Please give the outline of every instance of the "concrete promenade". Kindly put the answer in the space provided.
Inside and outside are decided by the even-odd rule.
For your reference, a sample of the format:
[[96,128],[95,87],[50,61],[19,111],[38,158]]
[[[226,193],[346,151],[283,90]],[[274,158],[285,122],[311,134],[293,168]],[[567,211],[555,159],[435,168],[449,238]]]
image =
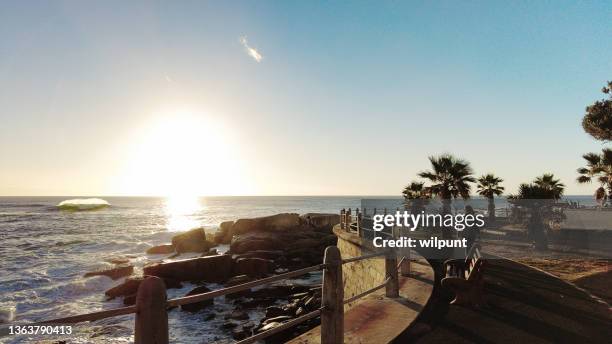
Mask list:
[[485,295],[486,305],[479,308],[471,308],[446,304],[448,295],[437,287],[432,298],[431,306],[418,323],[395,340],[396,343],[531,343],[610,343],[612,339],[612,320],[610,306],[573,285],[543,271],[509,260],[496,257],[489,257],[489,264],[485,273]]

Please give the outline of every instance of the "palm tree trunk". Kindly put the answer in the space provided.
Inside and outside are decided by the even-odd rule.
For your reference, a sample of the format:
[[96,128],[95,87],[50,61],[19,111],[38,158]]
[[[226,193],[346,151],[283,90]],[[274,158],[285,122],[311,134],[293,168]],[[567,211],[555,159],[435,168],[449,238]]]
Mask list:
[[[451,205],[451,199],[452,198],[448,197],[449,198],[443,197],[441,201],[442,201],[442,215],[444,218],[446,214],[452,214]],[[446,239],[450,239],[454,238],[454,228],[450,228],[442,227],[442,237]]]
[[488,198],[488,206],[489,222],[492,224],[494,224],[496,219],[495,212],[495,208],[494,197],[492,196]]
[[546,234],[542,217],[540,213],[541,209],[537,208],[532,208],[531,217],[528,224],[528,228],[536,250],[548,250],[548,240]]

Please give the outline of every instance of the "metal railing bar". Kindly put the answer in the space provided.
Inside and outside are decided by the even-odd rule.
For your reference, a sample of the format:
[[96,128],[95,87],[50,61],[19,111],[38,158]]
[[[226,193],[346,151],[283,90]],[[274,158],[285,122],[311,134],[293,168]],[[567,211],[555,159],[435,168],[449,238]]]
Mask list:
[[382,256],[386,254],[385,252],[376,252],[374,253],[373,253],[356,257],[345,259],[342,260],[342,264],[345,264],[362,260],[372,258],[379,256]]
[[[325,268],[325,263],[273,276],[227,288],[221,289],[206,293],[168,300],[166,306],[171,307],[198,302],[225,295],[241,291],[255,287],[290,278],[298,276]],[[99,320],[111,317],[136,313],[136,306],[129,306],[127,307],[117,308],[77,315],[31,323],[23,323],[31,326],[35,325],[54,324],[70,324],[82,322]],[[10,323],[5,326],[15,326],[15,323]],[[4,330],[4,326],[0,328],[0,334]]]
[[3,336],[10,326],[36,326],[52,324],[72,324],[82,322],[98,320],[111,317],[136,313],[136,306],[129,306],[127,307],[117,308],[95,312],[71,316],[36,322],[24,323],[26,322],[16,323],[13,322],[4,324],[0,328],[0,336]]
[[404,255],[398,263],[396,268],[399,269],[406,258]]
[[210,292],[199,294],[173,299],[167,301],[167,306],[171,307],[193,303],[211,299],[221,296],[246,290],[255,287],[290,278],[298,276],[325,268],[325,263],[289,272],[269,277],[222,289],[216,290]]
[[318,316],[321,314],[321,309],[318,309],[309,313],[287,322],[271,329],[237,342],[235,344],[247,344],[252,343],[270,336],[274,334],[282,331],[286,329],[294,326]]
[[382,284],[370,289],[363,292],[343,301],[343,305],[348,303],[353,302],[376,291],[385,287],[390,280],[389,276]]

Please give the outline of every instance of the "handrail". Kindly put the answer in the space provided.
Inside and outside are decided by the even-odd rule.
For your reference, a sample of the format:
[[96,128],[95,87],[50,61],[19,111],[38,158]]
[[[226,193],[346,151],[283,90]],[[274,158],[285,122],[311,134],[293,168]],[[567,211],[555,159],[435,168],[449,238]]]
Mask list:
[[238,292],[277,281],[299,276],[310,272],[319,270],[325,267],[325,263],[277,275],[257,280],[226,288],[204,293],[189,296],[173,299],[167,301],[167,306],[171,307],[199,302],[221,296]]
[[316,310],[289,321],[271,329],[237,342],[236,344],[247,344],[255,342],[258,340],[266,338],[272,335],[311,319],[316,317],[321,314],[322,308]]
[[[253,281],[231,287],[220,289],[213,291],[174,299],[168,300],[166,304],[167,308],[199,302],[221,296],[238,292],[255,287],[298,276],[324,268],[326,264],[317,265],[273,276]],[[27,323],[27,325],[60,324],[65,324],[99,320],[120,315],[132,314],[136,312],[136,306],[123,307],[77,315],[31,323]]]
[[372,258],[379,256],[382,256],[386,254],[385,252],[377,252],[373,253],[361,256],[344,259],[342,260],[342,264],[345,264],[354,262],[367,259]]
[[[163,281],[158,278],[145,280],[139,288],[136,305],[59,318],[33,323],[26,325],[65,324],[93,321],[116,316],[131,314],[136,314],[136,336],[135,342],[142,343],[147,342],[151,338],[157,338],[155,333],[149,333],[141,329],[151,325],[146,318],[147,309],[158,307],[164,318],[168,308],[199,302],[238,292],[323,269],[325,273],[323,280],[323,307],[236,343],[241,344],[246,344],[254,342],[321,315],[322,324],[327,325],[327,330],[323,329],[327,337],[322,341],[335,343],[342,340],[342,322],[343,314],[342,305],[355,301],[382,288],[387,287],[387,297],[397,297],[397,269],[404,263],[405,257],[398,264],[394,254],[390,255],[386,252],[376,252],[357,257],[342,260],[336,246],[327,248],[323,264],[316,265],[209,292],[167,300]],[[386,256],[385,264],[387,271],[386,279],[382,284],[343,301],[342,265],[380,256]],[[14,326],[15,322],[0,326],[0,336],[4,336],[8,326]],[[167,319],[161,323],[165,325],[165,330],[158,331],[166,336],[161,342],[167,342]],[[146,332],[148,339],[143,339],[142,332]],[[162,287],[154,291],[156,285]],[[141,339],[137,337],[141,332]]]
[[383,283],[377,286],[363,292],[345,300],[342,302],[345,304],[352,302],[353,302],[374,292],[385,287],[389,282],[391,278],[392,277],[388,277]]

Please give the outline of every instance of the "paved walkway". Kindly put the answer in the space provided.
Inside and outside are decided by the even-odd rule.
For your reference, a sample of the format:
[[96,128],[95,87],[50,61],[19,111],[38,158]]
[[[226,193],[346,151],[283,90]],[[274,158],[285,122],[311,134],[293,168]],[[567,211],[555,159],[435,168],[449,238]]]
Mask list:
[[486,305],[477,309],[451,305],[443,302],[446,296],[443,290],[436,288],[431,305],[418,324],[395,340],[396,343],[513,343],[612,343],[612,323],[611,310],[609,306],[592,298],[589,294],[572,285],[542,271],[505,259],[490,259],[485,274],[485,293]]
[[[344,343],[375,344],[388,343],[401,334],[419,315],[423,310],[432,294],[434,283],[434,276],[432,268],[423,258],[411,264],[412,268],[410,277],[400,277],[400,298],[385,298],[383,289],[367,296],[346,312],[344,318]],[[292,344],[313,344],[320,343],[320,326],[319,326],[288,342]]]

